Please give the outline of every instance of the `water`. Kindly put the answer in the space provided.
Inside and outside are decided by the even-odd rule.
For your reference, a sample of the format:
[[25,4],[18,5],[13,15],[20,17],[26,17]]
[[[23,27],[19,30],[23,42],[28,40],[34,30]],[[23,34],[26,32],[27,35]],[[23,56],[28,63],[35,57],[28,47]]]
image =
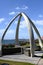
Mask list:
[[[16,44],[15,40],[4,40],[3,39],[2,44]],[[27,39],[19,39],[19,41],[26,42],[30,41]]]
[[15,40],[4,40],[3,39],[2,44],[15,44]]

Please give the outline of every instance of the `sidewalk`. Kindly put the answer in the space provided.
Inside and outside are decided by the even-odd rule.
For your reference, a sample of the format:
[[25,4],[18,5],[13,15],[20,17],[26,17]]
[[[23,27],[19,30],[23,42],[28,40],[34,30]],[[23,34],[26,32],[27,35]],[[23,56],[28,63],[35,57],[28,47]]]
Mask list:
[[39,65],[43,65],[43,59],[40,59],[39,63],[37,64]]
[[43,51],[35,51],[35,55],[39,57],[31,57],[24,55],[26,54],[21,54],[11,55],[7,55],[0,57],[0,59],[4,60],[15,61],[22,62],[26,62],[31,63],[37,65],[43,65],[43,59],[39,56],[42,56],[43,55]]
[[[37,65],[38,64],[39,65],[40,64],[39,62],[41,58],[38,57],[33,57],[31,58],[31,57],[29,57],[23,54],[20,55],[6,55],[6,56],[0,57],[0,59],[2,59],[2,60],[9,60],[9,61],[28,62],[28,63],[31,63]],[[43,62],[43,60],[40,61]],[[42,64],[43,65],[43,63]],[[39,63],[39,64],[38,64]]]

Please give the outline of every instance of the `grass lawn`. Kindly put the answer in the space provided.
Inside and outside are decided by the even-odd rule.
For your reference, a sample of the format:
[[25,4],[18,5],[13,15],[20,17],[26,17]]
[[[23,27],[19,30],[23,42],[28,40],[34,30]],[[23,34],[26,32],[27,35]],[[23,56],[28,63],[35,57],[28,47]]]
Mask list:
[[4,60],[0,60],[0,64],[3,63],[8,63],[10,65],[35,65],[33,64],[24,62],[20,62],[10,61]]

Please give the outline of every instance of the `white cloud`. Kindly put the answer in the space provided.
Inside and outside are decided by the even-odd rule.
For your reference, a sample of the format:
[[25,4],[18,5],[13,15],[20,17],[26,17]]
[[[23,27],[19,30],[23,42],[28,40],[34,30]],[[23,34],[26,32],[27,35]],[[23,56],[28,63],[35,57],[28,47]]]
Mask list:
[[10,31],[9,29],[7,33],[10,34],[14,34],[15,31],[11,29]]
[[0,23],[4,21],[5,19],[4,18],[0,18]]
[[26,20],[20,22],[20,28],[25,28],[26,26],[25,21]]
[[[20,22],[20,28],[25,28],[26,27],[25,20],[21,21]],[[19,21],[15,21],[15,24],[19,23],[17,22]]]
[[19,13],[21,12],[17,12],[13,11],[8,14],[10,15],[14,15]]
[[[7,34],[10,34],[11,32],[11,34],[15,32],[15,31],[11,29],[7,31]],[[5,30],[6,29],[0,29],[0,33],[3,34]]]
[[1,39],[4,32],[4,29],[0,29],[0,37]]
[[36,20],[36,23],[39,25],[43,25],[43,20]]
[[18,5],[15,9],[19,10],[20,8]]
[[3,33],[4,31],[4,29],[0,29],[0,33]]
[[43,16],[43,15],[40,14],[39,17],[42,18]]
[[19,23],[17,22],[19,21],[15,21],[15,24]]
[[21,9],[22,10],[27,10],[28,8],[28,6],[24,6],[20,7],[18,6],[14,9],[19,10]]
[[[28,6],[21,6],[23,7],[18,6],[14,8],[17,10],[27,10],[28,8]],[[8,14],[11,15],[12,15],[20,13],[19,11],[17,12],[18,11],[13,11]]]
[[[16,31],[11,29],[6,32],[8,37],[8,35],[11,36],[9,35],[14,35],[15,32]],[[6,29],[0,29],[0,36],[1,38],[3,34],[5,30]]]
[[14,15],[16,13],[13,11],[8,14],[10,15]]
[[[7,31],[5,35],[4,39],[13,39],[15,36],[15,30],[11,29]],[[0,37],[1,39],[3,34],[5,30],[6,29],[0,29]]]
[[[42,25],[43,27],[43,20],[35,20],[37,21],[33,20],[33,23],[37,25],[36,26],[41,36],[43,36],[43,30],[42,32],[43,28]],[[38,25],[39,25],[39,26],[38,27]]]
[[22,7],[23,10],[27,10],[28,8],[28,6],[26,6]]
[[38,25],[43,25],[43,20],[37,20],[35,21],[33,20],[34,23]]

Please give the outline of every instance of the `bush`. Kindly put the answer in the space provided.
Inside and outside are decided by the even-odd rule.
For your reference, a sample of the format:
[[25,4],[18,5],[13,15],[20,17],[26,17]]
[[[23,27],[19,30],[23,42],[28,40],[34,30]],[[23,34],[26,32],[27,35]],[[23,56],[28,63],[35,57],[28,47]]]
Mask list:
[[5,48],[12,48],[16,46],[12,44],[8,44],[10,45],[2,45],[3,50]]

